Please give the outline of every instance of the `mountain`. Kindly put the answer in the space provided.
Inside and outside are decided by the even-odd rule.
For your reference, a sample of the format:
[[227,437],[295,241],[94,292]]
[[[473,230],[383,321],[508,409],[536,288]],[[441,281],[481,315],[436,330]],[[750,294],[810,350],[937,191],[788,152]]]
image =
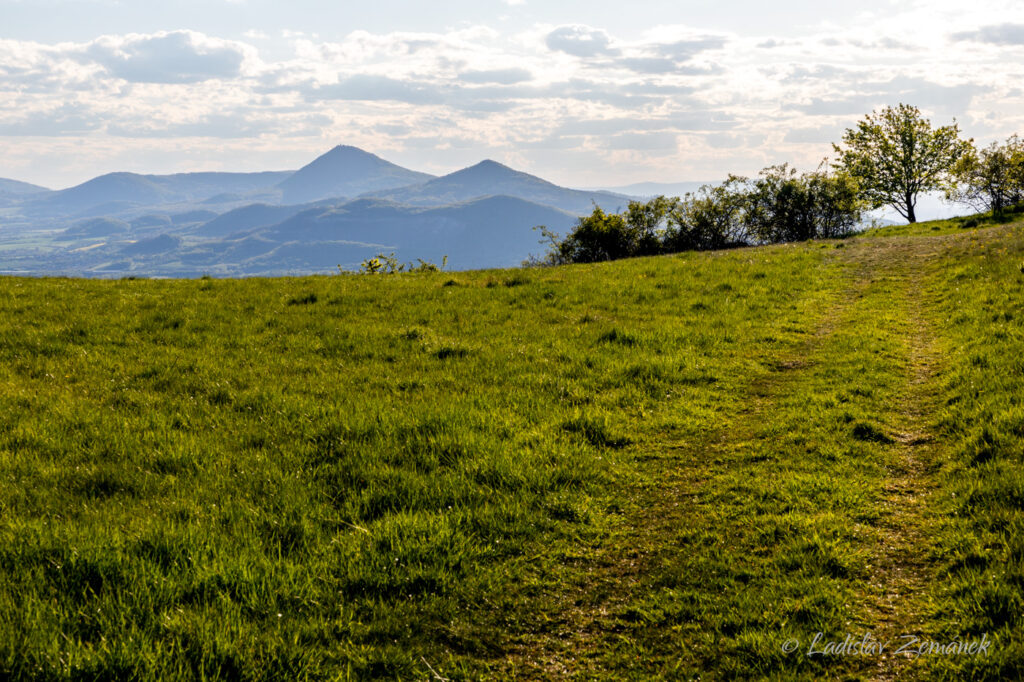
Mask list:
[[150,206],[166,203],[170,197],[170,193],[145,176],[132,173],[119,172],[100,176],[68,189],[57,191],[38,200],[35,205],[49,211],[65,213],[76,213],[84,209],[123,202],[132,205]]
[[[572,225],[576,217],[573,213],[510,196],[490,196],[457,204],[433,207],[416,207],[373,198],[360,199],[337,207],[304,211],[275,226],[254,232],[263,238],[282,243],[289,242],[310,243],[339,241],[382,245],[403,260],[423,259],[438,262],[447,254],[451,267],[458,269],[515,266],[532,254],[543,250],[539,245],[540,235],[531,228],[537,225],[544,225],[556,231],[564,231]],[[310,253],[310,264],[323,268],[319,254]],[[331,266],[341,263],[333,255]]]
[[282,202],[288,204],[301,204],[329,198],[342,197],[350,198],[361,194],[421,183],[434,176],[410,170],[384,160],[377,156],[352,146],[337,146],[299,170],[278,185],[283,193]]
[[29,195],[49,192],[49,189],[36,185],[15,180],[0,178],[0,195],[11,195],[15,196],[22,195]]
[[233,209],[210,220],[200,227],[196,234],[202,236],[219,237],[242,231],[250,231],[258,228],[271,226],[287,219],[300,212],[303,207],[299,206],[279,206],[257,203]]
[[[571,228],[579,215],[590,214],[595,203],[612,212],[624,207],[631,197],[620,194],[566,188],[489,160],[441,177],[411,171],[351,146],[336,147],[295,172],[143,174],[124,172],[106,174],[65,190],[51,191],[12,181],[0,181],[0,270],[112,277],[121,275],[192,276],[207,273],[229,276],[334,272],[337,265],[356,270],[365,258],[392,251],[405,263],[419,258],[438,263],[447,255],[452,270],[514,266],[545,248],[533,226],[542,225],[562,234]],[[26,247],[15,240],[30,231],[35,234]],[[3,194],[4,188],[28,194]]]
[[32,205],[38,213],[79,214],[98,211],[109,212],[129,210],[133,207],[149,207],[167,204],[198,202],[219,195],[245,195],[260,192],[273,192],[276,185],[289,176],[291,172],[225,173],[187,173],[167,175],[146,175],[122,172],[99,176],[79,185],[40,196]]
[[129,233],[131,226],[126,222],[110,218],[95,218],[80,222],[62,231],[61,236],[66,239],[85,239],[119,237]]
[[435,179],[415,185],[382,192],[373,192],[372,196],[415,206],[440,206],[495,195],[504,195],[519,198],[535,204],[545,204],[577,215],[590,213],[595,203],[607,210],[615,210],[628,204],[629,197],[600,191],[587,191],[564,188],[532,175],[515,170],[492,160],[485,160],[475,165]]

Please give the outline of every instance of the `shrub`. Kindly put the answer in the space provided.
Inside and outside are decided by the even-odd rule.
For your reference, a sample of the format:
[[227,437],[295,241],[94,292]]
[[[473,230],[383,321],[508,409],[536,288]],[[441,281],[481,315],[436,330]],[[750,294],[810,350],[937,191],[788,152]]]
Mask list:
[[573,231],[563,239],[543,226],[538,227],[548,242],[550,250],[544,260],[530,259],[525,265],[550,265],[570,263],[586,263],[638,256],[694,250],[722,249],[754,243],[800,241],[813,238],[833,238],[848,235],[861,219],[863,205],[855,181],[848,175],[818,171],[800,175],[785,164],[767,168],[754,180],[733,176],[719,186],[705,186],[681,199],[659,196],[647,202],[632,201],[623,213],[607,213],[596,205],[591,215],[580,217]]

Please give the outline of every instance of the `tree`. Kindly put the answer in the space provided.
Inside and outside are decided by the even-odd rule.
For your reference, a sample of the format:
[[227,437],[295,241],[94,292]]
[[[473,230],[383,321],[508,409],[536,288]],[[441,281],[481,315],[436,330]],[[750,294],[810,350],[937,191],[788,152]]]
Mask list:
[[633,256],[652,255],[662,252],[662,240],[669,218],[677,209],[680,200],[675,197],[658,196],[646,202],[636,201],[630,201],[624,215],[629,234],[629,255]]
[[579,217],[573,231],[563,240],[557,244],[557,254],[553,260],[557,263],[586,263],[612,260],[629,256],[633,239],[629,228],[623,216],[615,213],[606,213],[596,205],[591,215]]
[[760,241],[774,243],[840,237],[850,233],[861,219],[863,203],[858,197],[859,191],[856,181],[844,172],[830,173],[820,169],[816,172],[799,174],[786,164],[763,169],[758,177],[748,183],[744,221],[749,233]]
[[1024,142],[1014,135],[1003,144],[994,143],[985,149],[977,150],[973,146],[954,165],[952,174],[954,182],[946,193],[946,198],[967,205],[979,211],[990,210],[996,213],[1024,201]]
[[704,186],[696,193],[688,194],[677,203],[668,217],[668,227],[664,235],[664,249],[669,252],[721,249],[746,243],[746,234],[743,222],[746,178],[731,175],[727,181],[717,186]]
[[832,145],[839,156],[835,168],[856,179],[863,197],[873,209],[888,205],[893,207],[910,223],[916,223],[915,209],[919,193],[943,189],[947,184],[949,174],[955,164],[970,148],[971,142],[960,140],[958,124],[933,128],[916,107],[900,104],[868,115],[853,128],[846,130],[843,136],[844,146]]

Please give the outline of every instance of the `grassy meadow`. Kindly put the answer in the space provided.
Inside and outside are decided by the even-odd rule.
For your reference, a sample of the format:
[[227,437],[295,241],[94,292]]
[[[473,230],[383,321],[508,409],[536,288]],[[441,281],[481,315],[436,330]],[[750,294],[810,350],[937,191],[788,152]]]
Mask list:
[[[958,220],[879,230],[850,239],[525,270],[234,280],[95,280],[0,278],[0,680],[667,679],[962,679],[1005,679],[1024,676],[1024,392],[1024,227]],[[841,640],[844,634],[993,639],[989,656],[807,656],[815,632]]]

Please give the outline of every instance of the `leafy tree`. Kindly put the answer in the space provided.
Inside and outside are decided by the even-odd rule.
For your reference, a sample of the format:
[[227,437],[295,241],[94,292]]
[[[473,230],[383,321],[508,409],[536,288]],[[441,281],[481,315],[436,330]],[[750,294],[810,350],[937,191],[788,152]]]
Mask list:
[[703,186],[696,193],[688,194],[678,202],[668,217],[668,227],[664,236],[664,249],[671,252],[720,249],[745,243],[746,239],[743,217],[746,203],[745,192],[746,178],[732,176],[719,186]]
[[562,239],[542,226],[538,228],[553,247],[543,264],[576,263],[593,262],[647,255],[654,255],[662,251],[662,240],[669,218],[678,205],[679,199],[660,196],[647,202],[631,201],[623,213],[607,213],[596,205],[591,215],[579,217],[572,233]]
[[973,146],[953,166],[953,183],[946,193],[948,199],[966,204],[979,211],[989,210],[998,213],[1009,207],[1024,201],[1024,142],[1014,135],[1003,144],[994,143],[985,149],[977,150]]
[[661,196],[646,202],[632,201],[622,213],[607,213],[597,206],[590,215],[580,217],[571,233],[563,239],[543,226],[537,226],[551,249],[543,259],[531,258],[523,263],[534,266],[583,263],[691,250],[714,250],[746,245],[751,242],[781,242],[823,237],[837,237],[849,233],[860,219],[863,203],[859,198],[856,182],[847,174],[822,171],[800,174],[786,165],[765,168],[756,180],[733,176],[719,186],[705,186],[681,199]]
[[757,178],[748,183],[744,220],[748,232],[760,241],[773,243],[837,237],[848,234],[861,219],[862,203],[858,197],[858,187],[853,178],[843,172],[831,174],[821,170],[800,175],[786,164],[765,168]]
[[857,180],[862,195],[873,209],[887,205],[894,207],[910,224],[916,222],[915,209],[919,193],[943,189],[954,165],[970,148],[970,142],[960,140],[958,124],[933,128],[916,107],[901,104],[868,115],[853,128],[845,130],[842,146],[832,145],[839,156],[835,168]]
[[624,215],[629,234],[629,251],[631,256],[650,255],[656,254],[662,251],[662,239],[671,216],[678,208],[680,199],[673,197],[658,196],[647,202],[630,201]]
[[624,217],[619,214],[605,212],[596,205],[591,215],[579,217],[573,231],[557,245],[556,263],[586,263],[610,260],[627,257],[630,253],[630,247],[633,239]]

